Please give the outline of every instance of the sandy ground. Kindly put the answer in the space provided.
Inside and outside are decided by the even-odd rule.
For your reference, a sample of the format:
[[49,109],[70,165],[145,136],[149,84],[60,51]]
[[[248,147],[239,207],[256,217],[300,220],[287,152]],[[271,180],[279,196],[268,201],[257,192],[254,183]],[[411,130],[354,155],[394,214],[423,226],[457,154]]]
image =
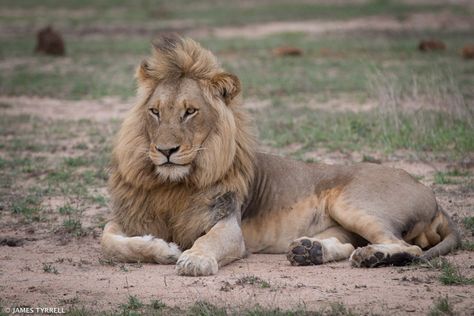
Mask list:
[[300,32],[312,34],[321,34],[338,32],[369,31],[401,31],[432,30],[440,30],[448,28],[451,30],[470,30],[474,25],[474,18],[470,17],[462,17],[456,16],[449,12],[443,12],[439,13],[425,13],[413,14],[402,20],[387,16],[376,16],[352,19],[345,21],[319,21],[321,20],[294,22],[295,21],[283,22],[272,22],[236,27],[227,27],[215,29],[212,34],[219,37],[229,38],[236,37],[256,38],[284,32]]
[[[152,264],[136,265],[129,264],[112,266],[99,264],[100,250],[97,238],[89,237],[73,241],[66,245],[60,245],[52,238],[28,241],[21,247],[3,247],[1,257],[1,284],[2,298],[13,306],[54,307],[76,305],[101,310],[113,309],[127,301],[128,295],[135,295],[143,302],[160,299],[169,306],[182,306],[191,305],[199,300],[205,300],[220,306],[248,308],[257,304],[272,308],[279,307],[287,309],[303,307],[309,310],[317,310],[330,302],[340,302],[362,313],[375,313],[403,315],[409,312],[424,314],[431,308],[435,299],[447,296],[461,314],[468,315],[474,311],[472,298],[473,286],[442,286],[437,279],[438,272],[425,268],[393,268],[363,269],[351,268],[348,262],[333,263],[315,267],[291,267],[283,255],[254,255],[222,268],[216,276],[194,278],[177,276],[172,265],[161,266]],[[459,253],[448,258],[462,267],[468,262],[473,263],[473,253]],[[251,284],[241,282],[244,277],[255,277],[269,283],[269,287],[262,287],[261,283]],[[43,263],[50,263],[57,269],[58,274],[43,272]]]
[[[351,267],[348,261],[309,267],[291,267],[283,255],[269,255],[255,254],[222,268],[216,276],[194,278],[177,276],[173,265],[139,264],[109,264],[101,255],[99,242],[101,231],[96,227],[91,227],[87,236],[79,238],[65,238],[61,232],[53,230],[51,223],[24,225],[4,215],[0,228],[0,289],[4,308],[23,306],[40,307],[85,307],[97,310],[113,310],[127,301],[129,295],[137,296],[141,301],[147,303],[153,299],[159,299],[169,306],[185,307],[199,300],[205,300],[220,306],[239,308],[251,307],[256,304],[273,308],[317,310],[332,302],[340,302],[362,314],[374,313],[400,315],[410,313],[416,315],[426,314],[438,298],[447,296],[457,312],[463,315],[472,315],[474,311],[474,286],[443,286],[438,279],[440,271],[418,266],[397,268],[359,269]],[[84,101],[67,101],[39,98],[13,98],[1,97],[0,101],[16,105],[1,110],[8,114],[27,113],[50,119],[72,119],[87,119],[103,121],[112,118],[122,118],[130,103],[107,98],[96,102]],[[408,159],[404,154],[381,161],[388,166],[401,167],[416,175],[424,176],[423,182],[434,189],[442,206],[458,221],[465,216],[473,216],[474,193],[461,191],[456,185],[438,186],[432,184],[434,172],[450,167],[447,162],[426,162]],[[474,277],[474,252],[459,251],[446,257],[467,277]],[[347,163],[361,160],[362,153],[341,154],[318,151],[311,154],[328,163]],[[99,215],[106,217],[110,211],[106,208],[98,208],[85,211],[83,223],[91,223],[90,218]],[[49,264],[58,273],[44,272]],[[246,277],[253,278],[257,282],[244,282]]]

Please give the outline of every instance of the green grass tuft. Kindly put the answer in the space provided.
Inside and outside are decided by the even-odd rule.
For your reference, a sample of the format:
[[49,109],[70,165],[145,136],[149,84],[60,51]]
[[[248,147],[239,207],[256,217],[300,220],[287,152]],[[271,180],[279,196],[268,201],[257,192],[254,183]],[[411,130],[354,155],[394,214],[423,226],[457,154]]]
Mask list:
[[65,315],[70,316],[89,316],[96,315],[96,313],[94,313],[91,311],[90,311],[83,307],[79,308],[73,307],[66,312]]
[[464,177],[468,176],[470,172],[466,171],[460,171],[456,169],[455,170],[446,172],[437,172],[434,177],[434,180],[436,184],[456,184],[460,183],[460,180],[454,178]]
[[150,307],[151,305],[152,309],[156,310],[160,310],[166,307],[166,303],[165,305],[161,300],[152,300],[150,303]]
[[431,316],[450,316],[455,315],[455,313],[451,304],[447,296],[446,297],[442,297],[438,299],[435,303],[435,304],[430,311],[428,315]]
[[23,197],[15,199],[12,204],[12,212],[16,214],[22,215],[25,219],[33,221],[37,221],[41,220],[40,213],[42,210],[41,204],[42,200],[41,196],[36,192],[34,193],[30,193]]
[[463,241],[461,244],[460,248],[463,250],[472,251],[474,251],[474,242],[468,241]]
[[465,217],[463,221],[465,227],[474,235],[474,217]]
[[46,273],[59,274],[58,270],[51,264],[49,263],[43,263],[43,271]]
[[130,295],[128,299],[128,300],[127,304],[124,304],[121,306],[124,311],[128,310],[132,310],[134,311],[139,309],[143,307],[145,305],[135,296]]
[[208,302],[202,301],[198,301],[188,309],[191,315],[200,316],[224,316],[228,315],[225,309],[223,308],[218,307]]
[[82,224],[80,220],[71,218],[67,218],[69,219],[64,220],[62,225],[65,230],[65,232],[77,237],[84,236],[85,232],[82,227]]
[[60,206],[58,210],[60,214],[65,215],[70,215],[75,213],[79,211],[78,209],[74,207],[69,204],[64,204],[66,205]]
[[246,285],[244,284],[254,285],[258,286],[262,288],[270,288],[270,284],[266,281],[256,276],[244,276],[246,277],[239,278],[236,282],[237,285]]
[[470,285],[474,284],[474,278],[468,278],[462,275],[456,266],[445,259],[441,259],[441,274],[438,279],[445,285]]
[[83,157],[79,156],[81,157],[70,157],[64,158],[64,164],[69,167],[78,167],[87,165],[89,162],[89,160],[87,158]]

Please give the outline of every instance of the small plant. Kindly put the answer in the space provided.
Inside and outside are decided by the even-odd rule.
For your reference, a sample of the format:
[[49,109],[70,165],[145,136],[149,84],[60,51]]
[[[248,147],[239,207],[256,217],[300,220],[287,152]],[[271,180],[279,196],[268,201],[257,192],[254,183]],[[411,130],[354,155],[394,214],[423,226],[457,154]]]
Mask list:
[[227,314],[226,310],[223,308],[218,307],[208,302],[203,301],[199,301],[194,304],[194,305],[190,307],[190,313],[191,315],[202,316],[226,316]]
[[467,241],[463,241],[460,248],[463,250],[472,251],[474,251],[474,242]]
[[0,302],[0,316],[5,316],[9,315],[4,311],[3,305],[1,299]]
[[432,308],[428,315],[432,316],[455,315],[452,307],[447,296],[446,297],[438,299],[435,304]]
[[99,263],[102,265],[116,266],[117,264],[117,263],[114,259],[110,258],[99,258]]
[[166,305],[160,300],[152,300],[150,304],[151,307],[155,310],[160,310],[166,307]]
[[439,278],[442,283],[446,285],[457,285],[474,284],[474,279],[472,278],[467,278],[460,273],[456,266],[444,259],[441,262],[441,272],[442,272]]
[[454,169],[454,170],[446,172],[437,172],[434,177],[434,179],[435,183],[440,184],[458,184],[460,180],[454,179],[452,178],[457,177],[464,177],[469,175],[469,172],[465,171],[461,171],[457,169]]
[[58,210],[60,214],[65,215],[69,215],[77,211],[77,209],[73,207],[69,204],[64,204],[66,205],[61,206]]
[[46,274],[47,273],[59,274],[58,270],[51,264],[49,263],[43,263],[43,270]]
[[121,306],[124,311],[131,310],[137,310],[143,307],[143,303],[135,296],[130,295],[128,299],[128,300],[127,304],[124,304]]
[[330,308],[323,313],[323,315],[342,316],[355,316],[356,314],[345,306],[344,304],[337,302],[330,304]]
[[465,217],[463,221],[465,227],[474,235],[474,217]]
[[238,285],[242,285],[242,286],[246,284],[252,285],[256,285],[262,288],[270,288],[270,284],[266,281],[256,276],[246,276],[237,280],[236,283]]
[[446,174],[442,172],[437,172],[434,177],[434,182],[437,184],[454,184],[457,182],[455,182],[449,178],[448,178]]
[[26,219],[36,221],[40,220],[38,213],[42,210],[41,205],[41,198],[36,194],[29,194],[24,197],[18,199],[14,201],[12,205],[12,209],[13,213],[23,215]]
[[77,237],[83,236],[85,233],[86,232],[82,229],[82,225],[80,221],[76,219],[75,219],[70,218],[63,221],[63,226],[66,232],[73,235]]
[[83,307],[79,308],[74,308],[76,307],[69,309],[66,313],[67,316],[90,316],[95,315],[95,313],[91,311],[89,311]]
[[129,272],[129,270],[125,264],[122,264],[119,266],[121,271],[124,272]]
[[88,159],[87,159],[83,157],[69,157],[64,159],[64,164],[69,167],[78,167],[87,165],[89,163]]

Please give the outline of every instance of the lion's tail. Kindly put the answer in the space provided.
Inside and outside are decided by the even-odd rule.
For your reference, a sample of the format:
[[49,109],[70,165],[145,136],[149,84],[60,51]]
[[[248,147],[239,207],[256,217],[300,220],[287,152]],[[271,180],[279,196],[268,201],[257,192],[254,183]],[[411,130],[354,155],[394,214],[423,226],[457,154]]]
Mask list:
[[168,243],[162,239],[156,238],[150,235],[129,237],[123,233],[119,224],[112,221],[107,223],[104,229],[101,241],[101,245],[104,252],[109,256],[117,260],[125,262],[155,262],[165,264],[175,263],[182,252],[175,243]]
[[423,253],[422,257],[428,260],[435,257],[444,255],[450,252],[458,247],[461,241],[460,234],[456,226],[452,220],[445,211],[438,206],[438,214],[433,221],[432,226],[436,232],[440,235],[441,241],[433,247],[429,249]]

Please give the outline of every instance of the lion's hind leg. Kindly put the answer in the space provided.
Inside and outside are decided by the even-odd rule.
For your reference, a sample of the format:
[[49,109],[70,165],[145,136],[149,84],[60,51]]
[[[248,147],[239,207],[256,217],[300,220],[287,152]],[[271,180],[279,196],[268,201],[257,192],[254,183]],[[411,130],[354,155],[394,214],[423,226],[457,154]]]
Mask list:
[[167,242],[159,238],[155,238],[151,235],[128,237],[120,230],[120,225],[114,222],[110,222],[105,225],[101,242],[102,248],[107,255],[120,261],[129,262],[154,262],[162,264],[169,264],[176,263],[177,259],[181,255],[181,251],[176,244]]
[[333,227],[313,237],[302,237],[295,240],[290,244],[287,254],[288,259],[292,265],[317,265],[333,261],[337,261],[349,258],[350,255],[355,249],[352,243],[355,240],[353,234],[340,227]]
[[409,244],[402,239],[401,234],[398,234],[391,224],[389,217],[383,217],[360,209],[345,206],[341,207],[334,207],[331,211],[331,217],[337,221],[342,226],[367,240],[371,244],[364,247],[357,248],[350,256],[350,260],[355,267],[375,267],[393,265],[399,266],[408,264],[421,256],[422,252],[421,248],[415,245]]

